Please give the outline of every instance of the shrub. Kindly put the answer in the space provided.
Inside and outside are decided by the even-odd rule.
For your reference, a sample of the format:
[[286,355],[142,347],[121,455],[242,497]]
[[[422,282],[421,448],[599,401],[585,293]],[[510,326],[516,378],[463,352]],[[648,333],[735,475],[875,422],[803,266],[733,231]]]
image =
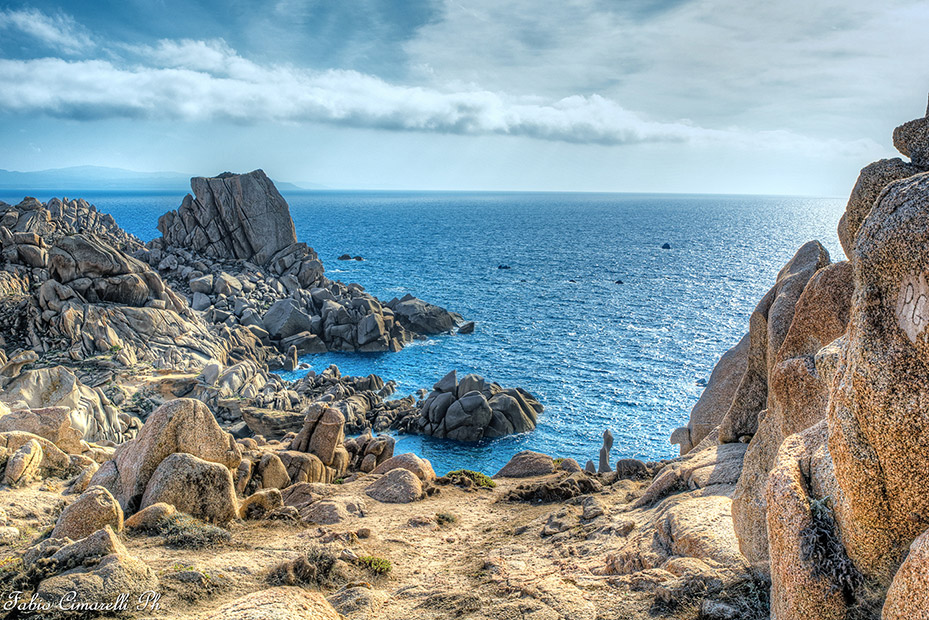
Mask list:
[[496,483],[490,478],[484,474],[472,470],[462,469],[449,472],[444,478],[448,480],[451,484],[462,486],[470,486],[475,485],[479,487],[492,489],[496,487]]
[[458,517],[454,514],[442,512],[435,515],[436,523],[440,526],[450,525],[455,523],[458,521]]
[[385,575],[391,572],[392,568],[392,565],[390,561],[386,559],[374,556],[360,556],[357,561],[360,565],[366,568],[376,575]]
[[195,549],[218,546],[231,541],[231,533],[226,529],[205,523],[189,515],[182,513],[177,513],[162,520],[157,527],[158,532],[163,536],[166,544],[173,547]]
[[812,566],[812,573],[814,577],[827,580],[832,590],[841,593],[847,602],[855,600],[855,593],[863,584],[863,577],[848,557],[842,544],[836,533],[836,526],[827,497],[820,500],[814,499],[810,501],[811,515],[811,524],[800,532],[802,558]]
[[333,552],[326,547],[317,545],[311,545],[299,557],[281,563],[271,571],[270,580],[274,583],[284,585],[322,585],[330,582],[334,575],[337,559]]

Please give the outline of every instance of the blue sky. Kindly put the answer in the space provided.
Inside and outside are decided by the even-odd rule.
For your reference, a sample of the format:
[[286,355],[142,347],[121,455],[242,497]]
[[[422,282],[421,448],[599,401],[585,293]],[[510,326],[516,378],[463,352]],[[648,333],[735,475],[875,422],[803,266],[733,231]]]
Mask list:
[[847,195],[858,169],[876,158],[894,156],[889,137],[894,126],[924,113],[929,84],[929,5],[923,2],[802,0],[750,3],[739,0],[477,0],[242,1],[98,0],[94,2],[0,2],[0,169],[25,170],[88,165],[209,174],[262,167],[275,178],[345,188],[718,192]]

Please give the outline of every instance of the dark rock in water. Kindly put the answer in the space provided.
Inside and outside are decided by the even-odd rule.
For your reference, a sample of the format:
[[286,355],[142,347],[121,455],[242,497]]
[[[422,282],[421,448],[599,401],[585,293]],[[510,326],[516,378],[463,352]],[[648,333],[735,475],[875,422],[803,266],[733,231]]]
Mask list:
[[387,305],[393,312],[400,323],[406,328],[418,334],[429,335],[450,332],[463,318],[456,313],[452,313],[442,308],[418,299],[409,294],[400,299],[394,298]]
[[402,421],[401,427],[410,432],[464,441],[475,441],[531,431],[535,428],[538,415],[543,409],[541,403],[528,392],[519,388],[504,388],[475,374],[466,375],[458,381],[456,372],[452,371],[435,384],[433,390],[421,404],[417,413]]
[[364,258],[361,256],[355,256],[354,255],[353,260],[361,262],[362,261],[364,261]]
[[338,260],[347,261],[347,260],[351,260],[353,258],[348,254],[343,254],[338,257]]
[[504,264],[501,264],[497,266],[499,270],[508,270],[512,268],[508,265]]
[[571,283],[577,283],[577,281],[573,279],[569,279],[568,282]]
[[671,245],[668,243],[664,243],[661,247],[662,249],[669,250],[671,249]]
[[623,280],[619,279],[621,280],[617,280],[616,279],[615,284],[624,284]]
[[472,334],[475,329],[475,324],[472,320],[463,324],[458,328],[457,333],[462,334]]
[[696,380],[696,383],[698,386],[705,387],[708,383],[707,379],[703,378]]

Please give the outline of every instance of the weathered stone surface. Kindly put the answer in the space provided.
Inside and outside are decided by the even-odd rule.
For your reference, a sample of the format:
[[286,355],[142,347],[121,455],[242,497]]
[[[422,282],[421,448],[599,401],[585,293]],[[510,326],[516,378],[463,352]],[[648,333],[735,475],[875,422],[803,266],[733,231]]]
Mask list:
[[702,441],[712,430],[718,426],[729,409],[736,391],[742,378],[746,371],[749,346],[749,335],[747,334],[721,357],[714,368],[703,392],[691,411],[688,424],[679,437],[680,441],[671,440],[672,444],[679,443],[681,454],[685,454]]
[[173,515],[177,512],[175,507],[167,503],[159,502],[146,507],[125,520],[124,524],[125,530],[151,530],[157,527],[160,522]]
[[886,186],[895,181],[925,172],[925,168],[895,158],[880,160],[870,164],[861,170],[858,180],[853,188],[844,213],[838,225],[838,235],[846,256],[852,259],[855,240],[861,225],[870,212],[875,201]]
[[246,174],[226,174],[211,178],[196,177],[190,180],[193,196],[188,195],[178,209],[159,218],[158,227],[169,244],[190,249],[217,258],[234,258],[251,260],[261,265],[268,263],[277,252],[298,242],[287,203],[262,170],[256,170]]
[[371,473],[376,474],[384,474],[394,469],[399,468],[405,469],[415,474],[423,483],[430,483],[435,481],[436,477],[435,471],[428,460],[419,457],[412,453],[405,453],[390,458],[384,461],[374,469]]
[[323,525],[329,525],[341,523],[352,517],[364,517],[367,508],[364,500],[360,497],[348,496],[338,496],[333,498],[321,499],[313,502],[300,508],[300,515],[304,522]]
[[[316,455],[326,466],[332,466],[336,460],[336,456],[339,449],[344,443],[344,434],[345,418],[339,410],[321,403],[310,405],[304,412],[304,426],[290,444],[290,449],[302,452],[306,452]],[[337,474],[345,473],[344,469]]]
[[[24,427],[10,430],[25,430],[46,437],[55,443],[62,441],[62,449],[69,453],[80,453],[79,440],[121,442],[128,438],[121,430],[119,412],[99,390],[88,387],[79,381],[73,372],[62,366],[25,370],[5,386],[0,399],[14,409],[33,409],[35,414],[23,414],[6,422],[0,417],[0,426],[7,430],[5,425],[12,425],[14,419],[20,419]],[[67,416],[62,415],[58,407],[66,408]]]
[[881,615],[882,620],[927,620],[929,616],[929,529],[911,543],[907,557],[895,575],[887,594]]
[[407,503],[419,500],[423,497],[423,488],[422,483],[418,477],[406,469],[398,468],[391,470],[366,488],[365,493],[372,498],[385,503]]
[[787,334],[794,317],[795,305],[810,278],[820,269],[830,263],[828,252],[819,242],[812,241],[803,245],[779,273],[775,284],[758,304],[750,317],[749,336],[749,351],[746,371],[733,398],[730,408],[719,425],[719,442],[726,443],[738,441],[742,436],[755,434],[757,430],[758,415],[766,406],[769,377],[774,366],[776,355]]
[[846,551],[862,572],[888,586],[910,543],[929,526],[929,452],[925,448],[929,427],[923,395],[929,390],[929,346],[927,338],[929,287],[926,283],[926,266],[929,262],[929,175],[921,174],[888,185],[859,231],[854,252],[855,289],[844,364],[832,390],[829,409],[829,448],[843,496],[836,509]]
[[143,508],[159,503],[166,503],[172,505],[178,510],[211,523],[224,524],[237,517],[238,505],[231,473],[225,465],[209,462],[186,453],[176,453],[168,456],[160,463],[150,478],[139,506]]
[[497,478],[504,478],[508,477],[515,478],[529,477],[549,474],[555,472],[554,463],[552,457],[544,454],[527,450],[520,452],[512,457],[510,461],[499,471],[492,477]]
[[238,514],[239,518],[246,520],[251,519],[261,519],[276,509],[284,505],[281,493],[277,488],[260,490],[243,501],[239,507]]
[[163,460],[175,453],[187,453],[207,461],[218,463],[229,469],[237,468],[241,460],[241,452],[231,435],[221,430],[209,409],[200,401],[189,399],[176,399],[161,406],[151,414],[136,438],[118,447],[112,461],[105,463],[93,478],[92,484],[100,484],[109,489],[127,512],[135,512],[153,474]]
[[279,456],[273,453],[266,453],[262,457],[258,465],[258,474],[261,480],[261,488],[266,489],[282,489],[290,486],[291,482],[287,469]]
[[68,538],[75,540],[83,538],[108,525],[118,532],[123,529],[123,511],[112,495],[105,489],[95,485],[83,493],[71,504],[65,508],[58,520],[49,538]]
[[401,323],[413,332],[428,335],[448,332],[461,322],[461,316],[411,296],[407,295],[401,299],[394,299],[387,304]]
[[83,450],[81,443],[83,437],[81,432],[73,427],[71,422],[70,409],[66,407],[45,407],[38,409],[27,409],[15,411],[0,417],[0,432],[15,431],[15,430],[29,432],[45,438],[51,441],[63,451],[68,454],[80,454]]
[[913,120],[895,128],[893,135],[893,142],[895,147],[902,154],[910,158],[913,163],[919,166],[929,167],[929,116]]
[[[40,583],[36,591],[38,600],[50,606],[52,610],[57,610],[60,601],[65,600],[84,601],[115,601],[119,595],[127,594],[130,601],[137,601],[144,592],[154,592],[158,586],[157,574],[142,561],[132,556],[116,554],[112,554],[105,557],[92,567],[83,570],[71,571],[46,579]],[[63,611],[59,617],[65,618],[75,616],[71,611]]]
[[767,534],[770,547],[771,598],[772,616],[782,620],[806,620],[813,618],[828,620],[846,619],[846,608],[840,588],[815,572],[820,567],[804,555],[802,533],[813,524],[810,501],[823,499],[823,489],[810,478],[812,469],[823,469],[823,463],[828,461],[825,445],[828,429],[824,420],[815,426],[785,440],[779,450],[767,484]]
[[39,477],[40,465],[44,457],[42,448],[37,440],[31,439],[16,450],[6,463],[3,478],[3,484],[13,486],[21,486],[35,480]]
[[766,523],[766,481],[781,442],[787,437],[814,425],[826,417],[831,377],[821,377],[818,372],[815,355],[825,346],[845,333],[853,290],[852,269],[850,262],[840,262],[821,269],[811,278],[796,304],[794,318],[786,337],[775,358],[775,364],[768,382],[767,410],[759,417],[758,430],[749,444],[737,490],[733,498],[733,520],[742,553],[761,570],[766,570],[768,561]]
[[298,587],[275,587],[249,594],[216,609],[208,614],[210,618],[221,618],[225,620],[341,620],[339,615],[319,592],[311,591]]
[[42,450],[42,457],[39,467],[41,473],[62,476],[71,468],[71,462],[68,456],[50,441],[37,435],[22,431],[8,431],[0,433],[0,454],[5,450],[9,454],[15,453],[26,444],[32,441],[37,442]]

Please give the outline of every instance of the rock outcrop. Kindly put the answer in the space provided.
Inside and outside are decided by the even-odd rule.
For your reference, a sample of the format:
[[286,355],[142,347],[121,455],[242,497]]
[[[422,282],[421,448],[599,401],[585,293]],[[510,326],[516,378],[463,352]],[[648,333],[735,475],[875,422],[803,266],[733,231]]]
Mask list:
[[810,279],[795,306],[794,317],[788,332],[775,357],[768,383],[767,405],[746,453],[743,470],[733,501],[733,518],[742,553],[763,571],[767,564],[768,537],[766,531],[766,481],[774,463],[778,448],[787,437],[815,425],[826,417],[830,389],[837,361],[828,360],[824,348],[844,334],[847,326],[853,289],[851,263],[840,262],[821,269]]
[[[213,178],[196,177],[190,180],[193,196],[187,194],[177,211],[172,211],[159,218],[158,227],[167,243],[196,251],[215,258],[232,258],[252,261],[259,265],[266,265],[275,254],[297,243],[294,225],[286,201],[261,169],[245,174],[225,173]],[[323,271],[320,263],[316,277]]]
[[844,363],[831,395],[829,410],[830,426],[829,449],[835,464],[835,474],[843,494],[836,511],[847,553],[862,572],[888,586],[910,543],[929,526],[929,456],[922,442],[929,430],[920,396],[929,388],[929,354],[926,343],[929,314],[925,302],[929,295],[925,269],[929,261],[929,175],[923,174],[893,183],[885,189],[858,233],[854,254],[855,292]]
[[768,381],[774,366],[777,353],[786,336],[794,316],[795,305],[810,278],[820,269],[830,263],[829,254],[819,242],[812,241],[803,245],[778,274],[775,284],[762,299],[751,314],[749,330],[749,347],[747,367],[728,411],[719,425],[719,440],[724,443],[739,441],[742,437],[754,435],[757,430],[759,413],[765,409],[768,389]]
[[691,411],[688,426],[677,429],[671,442],[679,444],[681,456],[686,454],[697,445],[718,426],[729,409],[736,391],[746,371],[750,339],[747,333],[740,341],[723,355],[714,368],[703,392]]
[[118,447],[112,460],[106,462],[93,477],[91,484],[103,486],[110,491],[127,513],[134,513],[141,507],[140,503],[155,472],[164,460],[176,453],[185,453],[208,462],[218,463],[233,471],[237,469],[241,461],[241,451],[231,436],[220,428],[211,412],[202,402],[190,399],[176,399],[165,404],[152,413],[136,437]]
[[503,388],[498,384],[489,382],[477,375],[469,374],[458,381],[456,371],[451,371],[433,386],[433,390],[419,408],[418,415],[403,421],[402,425],[407,431],[462,441],[475,441],[500,437],[511,434],[528,432],[535,428],[538,415],[544,408],[534,396],[519,388]]
[[263,172],[258,170],[245,174],[225,173],[215,178],[192,178],[193,196],[188,195],[177,211],[168,212],[158,221],[162,236],[139,253],[180,291],[190,291],[189,303],[212,323],[246,327],[262,341],[275,346],[285,355],[293,345],[300,354],[334,351],[397,351],[418,335],[451,332],[462,317],[409,295],[385,304],[356,284],[347,285],[327,279],[316,253],[304,243],[297,242],[288,204]]

